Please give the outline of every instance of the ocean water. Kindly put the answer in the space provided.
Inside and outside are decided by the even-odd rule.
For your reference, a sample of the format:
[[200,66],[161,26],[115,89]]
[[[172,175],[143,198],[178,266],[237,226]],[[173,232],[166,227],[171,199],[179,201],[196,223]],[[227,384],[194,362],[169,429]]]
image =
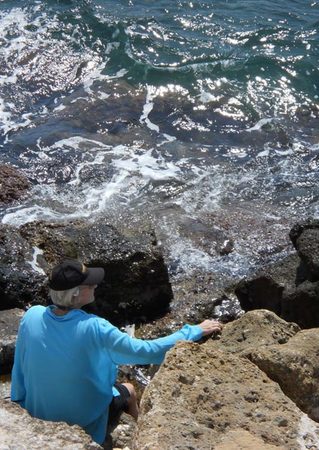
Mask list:
[[[0,6],[0,162],[14,165],[23,171],[34,184],[26,200],[0,209],[1,222],[18,226],[30,220],[71,220],[77,218],[93,219],[106,214],[114,223],[126,221],[149,221],[157,232],[172,274],[188,274],[195,270],[242,276],[266,261],[282,257],[291,250],[287,238],[288,229],[296,220],[319,215],[318,163],[319,159],[319,2],[315,0],[264,0],[170,1],[166,0],[58,1],[3,1]],[[233,241],[233,252],[222,256],[217,244],[224,239]]]

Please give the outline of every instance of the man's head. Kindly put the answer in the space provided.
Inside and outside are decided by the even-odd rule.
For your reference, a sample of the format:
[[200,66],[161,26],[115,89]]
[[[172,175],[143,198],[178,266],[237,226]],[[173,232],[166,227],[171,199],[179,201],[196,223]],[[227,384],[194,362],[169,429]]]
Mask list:
[[104,268],[89,268],[79,261],[71,259],[68,259],[63,262],[55,266],[52,271],[49,282],[51,300],[54,304],[65,309],[70,309],[83,306],[94,301],[94,290],[97,285],[101,283],[104,277]]

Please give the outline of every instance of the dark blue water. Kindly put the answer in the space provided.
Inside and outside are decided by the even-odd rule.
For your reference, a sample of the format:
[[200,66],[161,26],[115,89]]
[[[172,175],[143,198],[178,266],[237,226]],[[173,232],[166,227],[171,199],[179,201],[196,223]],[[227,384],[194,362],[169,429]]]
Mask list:
[[[33,219],[58,220],[106,215],[116,222],[129,215],[131,220],[151,221],[159,236],[173,271],[189,272],[195,269],[243,274],[268,257],[282,257],[288,250],[286,236],[293,221],[310,215],[318,216],[319,88],[319,2],[295,0],[276,1],[144,1],[1,1],[0,9],[0,160],[22,169],[33,183],[30,197],[1,211],[2,222],[18,225]],[[235,239],[234,251],[227,257],[218,256],[216,232]]]

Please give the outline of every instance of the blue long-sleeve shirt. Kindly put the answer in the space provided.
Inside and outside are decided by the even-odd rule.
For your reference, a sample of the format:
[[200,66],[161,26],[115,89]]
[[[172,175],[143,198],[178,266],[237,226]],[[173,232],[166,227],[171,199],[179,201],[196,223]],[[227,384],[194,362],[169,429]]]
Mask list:
[[106,320],[78,309],[73,310],[62,316],[58,316],[53,312],[55,307],[34,306],[27,311],[21,321],[17,340],[12,378],[11,399],[26,409],[33,416],[41,419],[53,421],[64,421],[70,424],[77,424],[84,428],[97,443],[103,443],[106,433],[109,406],[113,396],[118,364],[160,364],[163,360],[166,352],[179,340],[189,340],[196,341],[202,337],[202,329],[198,326],[186,325],[178,331],[168,336],[152,340],[135,339],[122,332]]

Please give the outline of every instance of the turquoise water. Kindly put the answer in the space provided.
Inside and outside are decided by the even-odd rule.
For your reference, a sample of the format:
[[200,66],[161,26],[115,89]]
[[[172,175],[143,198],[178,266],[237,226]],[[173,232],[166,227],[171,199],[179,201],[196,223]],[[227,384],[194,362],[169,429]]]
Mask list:
[[[287,249],[285,245],[272,245],[267,236],[273,232],[281,240],[295,219],[318,214],[319,90],[319,1],[313,1],[156,1],[1,1],[0,6],[0,160],[22,169],[34,185],[30,196],[20,203],[1,210],[2,222],[18,225],[33,219],[64,220],[108,214],[116,221],[126,214],[152,221],[166,249],[168,261],[179,270],[223,270],[243,273],[265,254],[281,256]],[[227,258],[220,258],[209,241],[212,227],[228,231],[236,241],[235,251]]]

